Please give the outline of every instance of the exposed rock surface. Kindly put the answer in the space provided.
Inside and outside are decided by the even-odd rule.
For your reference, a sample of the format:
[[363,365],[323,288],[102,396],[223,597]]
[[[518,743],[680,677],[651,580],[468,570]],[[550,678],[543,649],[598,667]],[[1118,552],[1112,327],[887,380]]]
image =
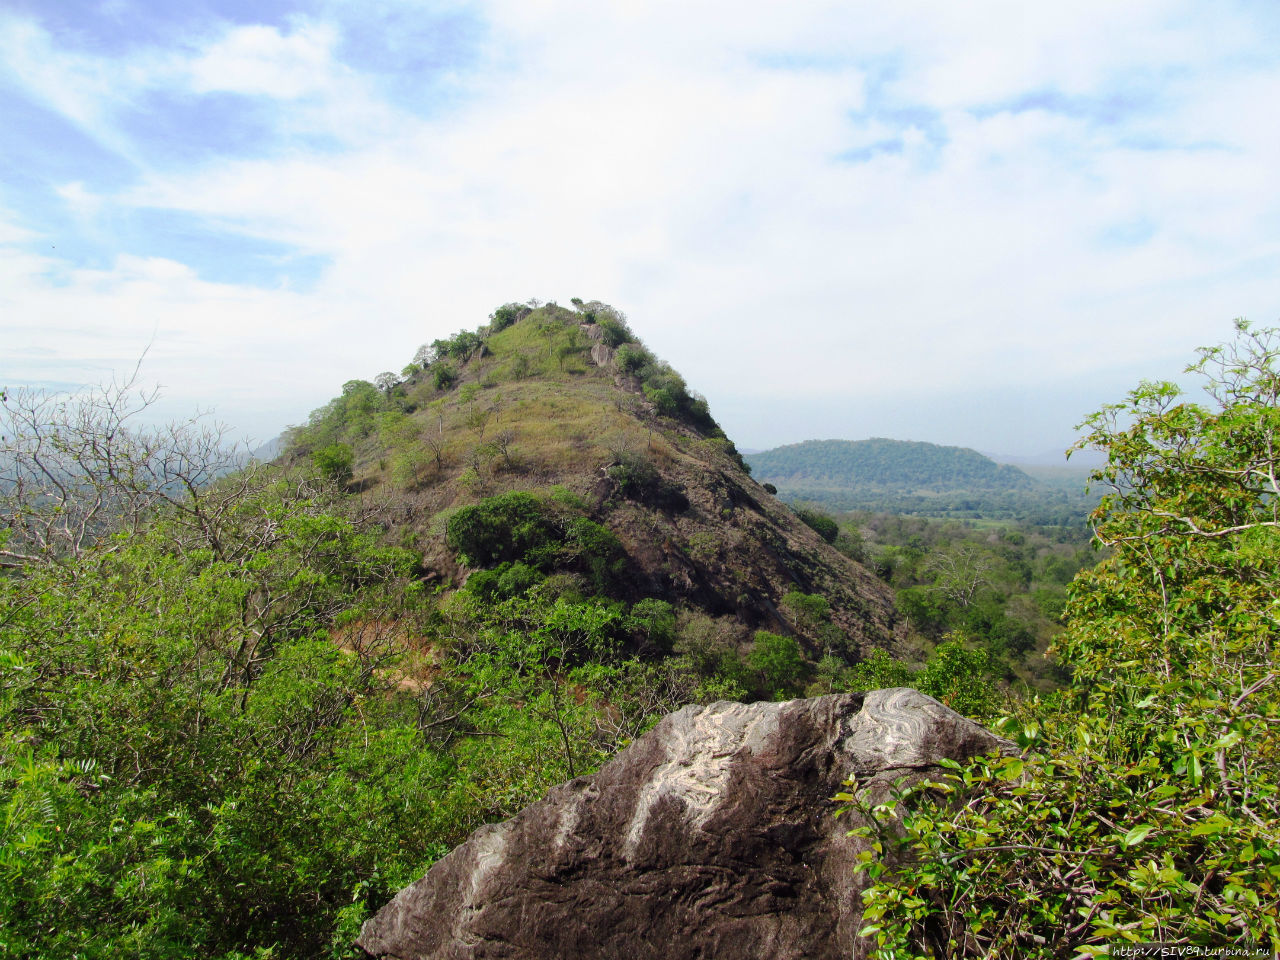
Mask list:
[[563,784],[507,822],[482,828],[367,922],[356,945],[373,956],[415,960],[573,960],[743,960],[822,960],[862,955],[866,945],[858,941],[861,881],[852,872],[859,844],[846,836],[851,821],[835,818],[830,798],[852,774],[862,788],[883,789],[900,775],[926,772],[944,757],[958,759],[1010,745],[914,689],[896,689],[777,703],[722,703],[683,709],[669,716],[594,775]]

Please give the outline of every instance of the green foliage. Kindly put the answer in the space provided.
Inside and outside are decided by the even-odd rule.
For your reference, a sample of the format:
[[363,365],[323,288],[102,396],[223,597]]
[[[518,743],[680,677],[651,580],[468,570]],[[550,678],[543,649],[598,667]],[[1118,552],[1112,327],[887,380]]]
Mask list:
[[806,508],[796,508],[795,512],[798,518],[822,537],[828,543],[834,543],[839,535],[839,527],[835,520],[825,514]]
[[517,491],[485,499],[474,505],[462,508],[448,521],[446,542],[466,563],[476,566],[487,566],[528,557],[532,553],[553,543],[558,539],[555,528],[539,500],[530,493]]
[[457,381],[457,373],[450,365],[443,363],[436,363],[431,366],[431,382],[436,391],[447,390]]
[[351,480],[354,462],[354,454],[350,446],[340,443],[336,443],[317,450],[312,453],[312,462],[319,473],[327,479],[341,483]]
[[568,522],[564,537],[565,555],[584,574],[596,594],[610,594],[625,568],[626,553],[619,539],[608,529],[585,517],[577,517]]
[[642,347],[638,344],[630,343],[623,343],[616,351],[614,361],[620,371],[627,374],[636,374],[648,363],[652,362],[652,356]]
[[884,649],[876,649],[849,670],[846,688],[850,690],[869,690],[893,688],[912,685],[912,672],[905,664],[893,658]]
[[380,873],[386,882],[370,894],[374,902],[420,867],[433,840],[457,838],[448,764],[428,750],[378,669],[392,661],[388,637],[349,632],[343,649],[323,639],[325,627],[407,616],[415,600],[404,577],[413,558],[378,546],[368,532],[279,485],[254,490],[217,521],[228,544],[221,559],[206,551],[174,552],[164,525],[74,564],[0,580],[0,650],[24,652],[0,656],[0,785],[4,814],[0,840],[0,952],[17,956],[215,956],[264,947],[288,956],[319,956],[331,941],[333,918],[358,882]]
[[924,668],[913,676],[912,685],[943,703],[960,714],[980,719],[988,719],[995,716],[1001,705],[990,679],[991,665],[987,650],[969,646],[962,636],[956,636],[939,645],[932,653]]
[[633,340],[633,336],[623,320],[617,317],[605,315],[596,314],[592,315],[602,333],[602,340],[607,346],[615,348],[619,347],[623,344]]
[[489,329],[494,334],[512,325],[523,316],[530,312],[528,307],[521,304],[508,303],[496,309],[490,317]]
[[[1280,737],[1274,719],[1280,712],[1275,652],[1280,577],[1275,450],[1280,417],[1280,331],[1255,332],[1241,324],[1235,343],[1202,351],[1191,371],[1204,376],[1211,407],[1183,402],[1172,384],[1143,384],[1122,404],[1108,406],[1087,420],[1087,443],[1109,453],[1095,479],[1112,489],[1094,515],[1096,535],[1113,553],[1071,585],[1059,651],[1074,676],[1064,695],[1025,708],[1001,726],[1023,748],[1021,755],[954,764],[943,781],[917,783],[871,816],[861,832],[881,845],[867,854],[866,934],[875,937],[878,956],[1038,957],[1107,955],[1124,942],[1159,941],[1200,946],[1280,946]],[[900,829],[893,829],[893,812],[904,813]]]
[[759,692],[767,699],[785,699],[797,695],[805,669],[805,664],[798,642],[793,638],[761,630],[755,634],[755,638],[747,658],[748,667],[755,673]]
[[654,598],[646,598],[639,601],[632,607],[630,615],[632,619],[633,627],[639,638],[638,647],[642,653],[665,653],[670,652],[674,644],[677,632],[677,621],[675,609],[669,602]]
[[627,499],[648,504],[663,509],[679,512],[688,508],[689,504],[683,492],[664,478],[650,460],[641,453],[625,452],[619,456],[618,460],[607,468],[606,473],[617,486],[618,494]]
[[642,387],[645,397],[653,404],[655,412],[661,416],[674,418],[679,414],[680,408],[676,394],[669,387],[655,387],[645,382]]
[[489,601],[514,598],[525,594],[533,587],[545,579],[544,575],[539,571],[522,562],[506,561],[494,568],[474,571],[468,578],[465,586],[467,591],[484,600]]

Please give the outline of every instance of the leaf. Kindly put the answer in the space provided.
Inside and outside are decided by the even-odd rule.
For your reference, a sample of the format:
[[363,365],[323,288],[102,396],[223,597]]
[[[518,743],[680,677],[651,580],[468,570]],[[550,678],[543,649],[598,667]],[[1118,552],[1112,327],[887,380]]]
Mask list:
[[1132,847],[1142,842],[1155,827],[1150,824],[1139,824],[1128,831],[1124,837],[1123,842],[1126,847]]

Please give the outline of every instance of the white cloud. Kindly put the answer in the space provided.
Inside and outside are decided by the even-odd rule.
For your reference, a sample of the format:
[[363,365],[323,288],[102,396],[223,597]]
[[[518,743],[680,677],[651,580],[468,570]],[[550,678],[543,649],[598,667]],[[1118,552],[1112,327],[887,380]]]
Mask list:
[[197,93],[229,92],[286,99],[294,99],[324,90],[331,82],[332,63],[331,50],[336,38],[335,29],[325,26],[301,26],[289,35],[282,34],[277,28],[258,25],[231,28],[189,64],[192,90]]
[[[478,322],[500,301],[531,296],[603,296],[630,312],[640,332],[712,399],[751,387],[775,407],[792,397],[839,398],[852,411],[877,398],[963,391],[980,382],[1029,389],[1133,365],[1159,349],[1177,369],[1196,344],[1217,341],[1240,312],[1271,320],[1280,299],[1272,176],[1280,161],[1280,131],[1258,112],[1280,98],[1280,68],[1251,37],[1248,9],[1208,13],[1180,3],[1058,5],[906,3],[747,5],[712,2],[610,5],[502,0],[486,5],[491,27],[481,64],[457,82],[458,107],[416,115],[377,96],[377,84],[338,62],[339,27],[314,19],[277,27],[229,27],[182,50],[126,63],[67,58],[33,34],[22,41],[80,79],[50,101],[114,138],[120,136],[86,88],[106,76],[262,97],[290,103],[278,121],[284,133],[341,132],[345,150],[313,151],[301,140],[270,156],[178,167],[146,166],[134,186],[104,199],[70,183],[61,192],[72,205],[179,210],[329,259],[330,265],[308,293],[209,283],[181,264],[121,256],[111,270],[70,272],[52,283],[46,262],[11,275],[25,297],[69,329],[88,315],[101,331],[159,329],[173,346],[153,355],[182,372],[183,391],[225,395],[233,383],[266,408],[303,382],[331,390],[344,379],[400,366],[418,343]],[[746,419],[727,425],[749,443],[775,442]],[[887,142],[896,145],[855,164],[836,159]],[[824,434],[851,420],[837,407]]]

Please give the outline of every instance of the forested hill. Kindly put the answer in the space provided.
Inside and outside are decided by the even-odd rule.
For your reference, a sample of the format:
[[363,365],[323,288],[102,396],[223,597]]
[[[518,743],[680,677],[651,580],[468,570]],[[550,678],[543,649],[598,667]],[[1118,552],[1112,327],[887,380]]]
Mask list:
[[941,493],[967,491],[995,492],[1029,490],[1036,486],[1035,481],[1018,468],[999,464],[972,449],[918,442],[874,438],[860,441],[830,440],[810,440],[751,455],[747,458],[757,478],[792,488],[828,489],[871,486],[895,491]]

